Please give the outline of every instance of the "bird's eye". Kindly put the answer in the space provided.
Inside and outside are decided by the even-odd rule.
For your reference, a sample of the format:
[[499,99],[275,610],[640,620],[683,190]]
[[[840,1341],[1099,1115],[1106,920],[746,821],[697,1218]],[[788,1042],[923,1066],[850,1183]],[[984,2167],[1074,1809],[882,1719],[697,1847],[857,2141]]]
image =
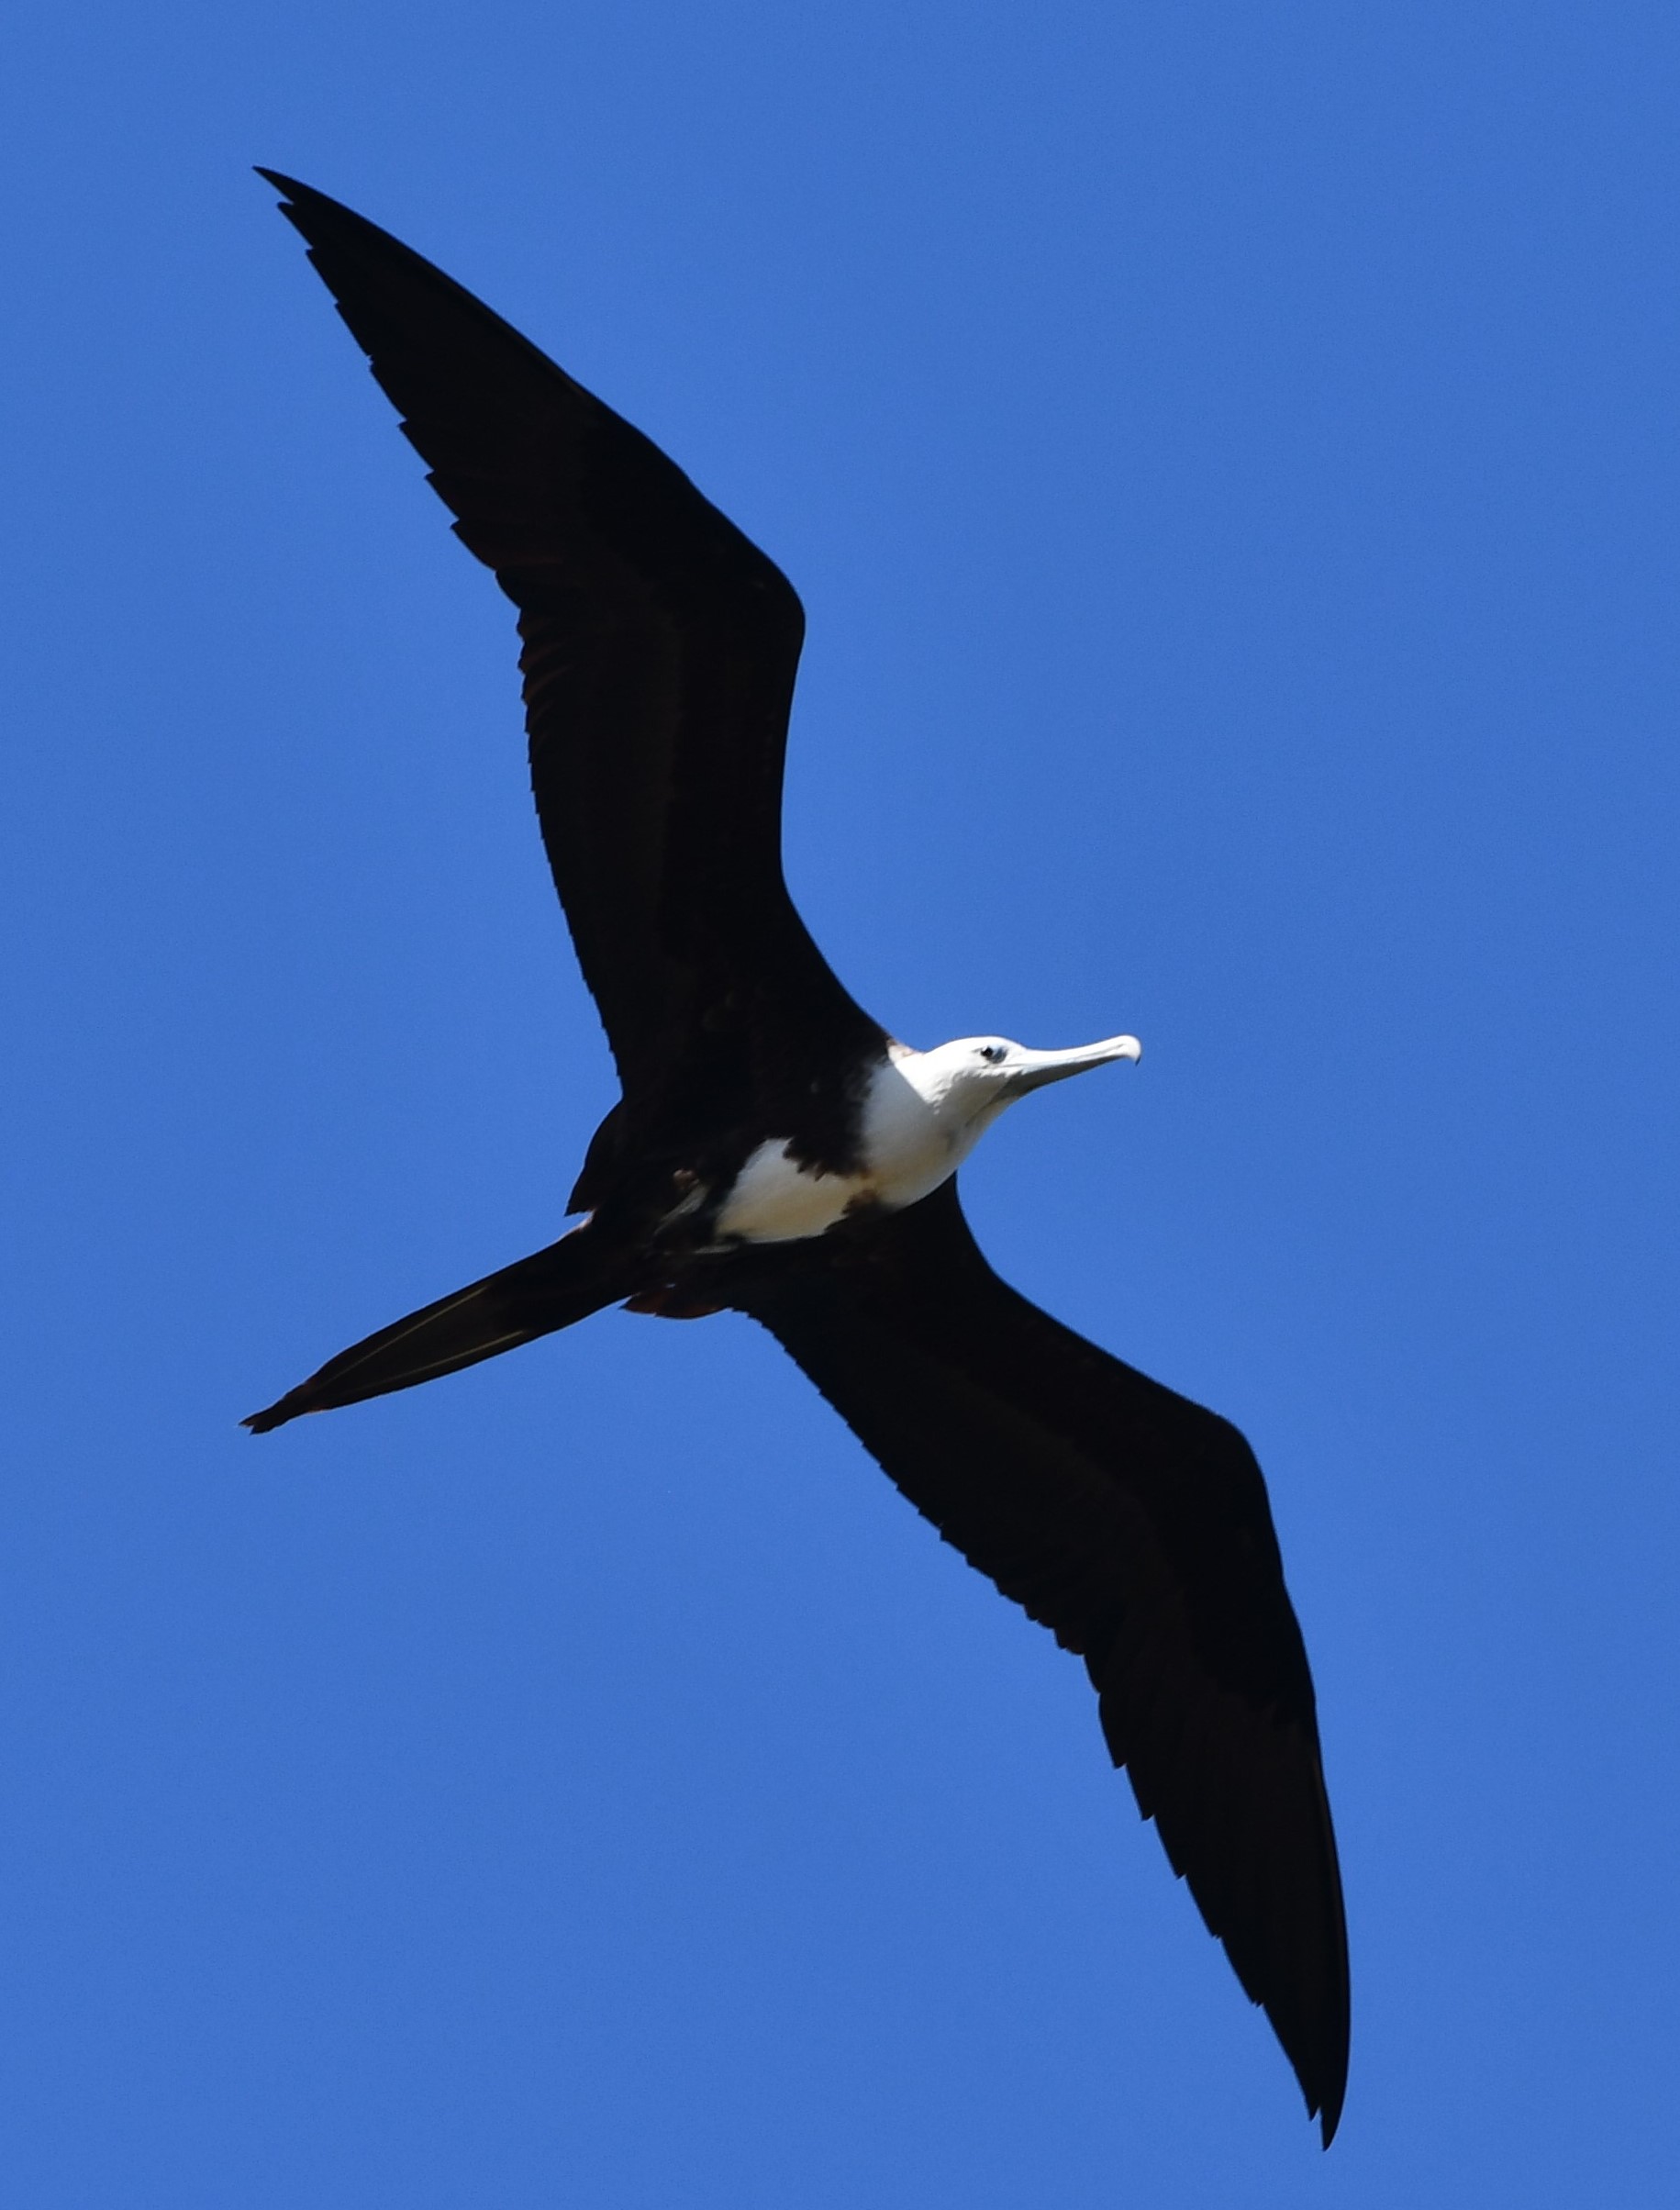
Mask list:
[[991,1044],[981,1047],[979,1055],[989,1064],[996,1064],[1004,1060],[1007,1055],[1007,1045],[1003,1044]]

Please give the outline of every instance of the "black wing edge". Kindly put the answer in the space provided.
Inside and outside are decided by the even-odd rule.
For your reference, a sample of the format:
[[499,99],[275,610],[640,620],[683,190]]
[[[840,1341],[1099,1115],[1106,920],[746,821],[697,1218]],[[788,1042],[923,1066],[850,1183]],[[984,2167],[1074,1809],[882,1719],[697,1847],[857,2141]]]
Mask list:
[[1351,1995],[1343,1899],[1306,1653],[1286,1590],[1263,1479],[1247,1443],[1231,1424],[1142,1376],[1063,1326],[998,1279],[974,1243],[952,1184],[862,1233],[735,1260],[729,1299],[775,1335],[915,1507],[976,1568],[1084,1660],[1097,1692],[1106,1741],[1250,1998],[1266,2013],[1329,2148],[1341,2115],[1349,2060]]
[[[493,331],[498,344],[511,344],[541,379],[559,375],[571,383],[564,371],[537,346],[457,281],[391,233],[331,195],[276,170],[253,163],[253,172],[281,195],[280,211],[303,238],[311,261],[317,261],[322,251],[331,251],[335,234],[346,241],[361,239],[375,242],[379,254],[412,271],[427,286],[452,298],[458,307],[486,331]],[[349,315],[339,306],[339,313],[362,342]],[[603,403],[587,395],[593,405],[606,411]]]
[[882,1034],[836,979],[790,899],[782,865],[781,810],[787,720],[806,622],[789,579],[655,444],[451,277],[353,209],[276,170],[259,167],[417,450],[463,545],[488,566],[519,610],[533,790],[555,884],[629,1093],[659,1087],[696,1048],[707,1066],[734,1049],[717,1041],[766,1021],[791,1033],[794,1058],[811,1021],[878,1045]]

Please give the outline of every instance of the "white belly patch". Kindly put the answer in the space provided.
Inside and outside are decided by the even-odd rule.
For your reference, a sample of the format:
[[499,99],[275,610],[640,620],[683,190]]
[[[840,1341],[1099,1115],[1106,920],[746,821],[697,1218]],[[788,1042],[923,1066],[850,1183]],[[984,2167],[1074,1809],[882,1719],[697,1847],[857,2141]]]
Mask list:
[[719,1235],[763,1243],[819,1236],[837,1222],[854,1200],[870,1195],[870,1178],[863,1175],[822,1174],[798,1165],[789,1156],[789,1142],[773,1139],[761,1144],[746,1161],[715,1222]]
[[823,1173],[797,1164],[789,1155],[790,1140],[778,1137],[762,1142],[746,1161],[715,1222],[719,1237],[767,1243],[821,1236],[860,1202],[873,1202],[894,1211],[915,1203],[939,1187],[962,1162],[995,1113],[952,1113],[941,1094],[925,1095],[913,1078],[922,1057],[897,1045],[872,1077],[862,1116],[862,1167],[855,1173]]

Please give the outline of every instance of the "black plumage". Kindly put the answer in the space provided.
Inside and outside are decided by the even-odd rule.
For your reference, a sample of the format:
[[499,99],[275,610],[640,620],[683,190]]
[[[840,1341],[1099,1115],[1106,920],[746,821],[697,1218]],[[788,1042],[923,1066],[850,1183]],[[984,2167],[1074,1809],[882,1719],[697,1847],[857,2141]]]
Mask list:
[[890,1040],[834,977],[787,896],[779,855],[783,760],[804,614],[787,579],[647,440],[449,278],[375,227],[312,189],[264,170],[471,549],[517,607],[532,785],[544,842],[581,965],[606,1026],[624,1093],[591,1144],[572,1203],[590,1217],[558,1243],[366,1338],[247,1423],[256,1429],[433,1378],[568,1325],[613,1300],[679,1317],[730,1307],[752,1315],[782,1343],[917,1509],[974,1566],[1086,1663],[1108,1746],[1252,1998],[1265,2008],[1329,2143],[1341,2111],[1350,2034],[1347,1951],[1336,1853],[1321,1771],[1312,1685],[1257,1463],[1238,1430],[1077,1337],[998,1280],[973,1242],[952,1178],[902,1210],[862,1200],[825,1233],[768,1244],[719,1235],[720,1199],[767,1138],[785,1139],[795,1163],[835,1176],[859,1170],[865,1091]]

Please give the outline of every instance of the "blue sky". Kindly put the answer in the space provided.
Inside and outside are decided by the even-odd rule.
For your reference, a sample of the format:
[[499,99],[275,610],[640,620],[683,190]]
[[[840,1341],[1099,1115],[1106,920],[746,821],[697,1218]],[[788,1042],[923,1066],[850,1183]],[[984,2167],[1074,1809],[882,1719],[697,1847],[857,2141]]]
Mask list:
[[[1001,2210],[1033,2204],[1659,2205],[1676,2161],[1676,1788],[1675,750],[1680,28],[1654,6],[768,5],[70,5],[19,14],[0,84],[4,544],[5,1480],[0,1491],[0,2169],[19,2204]],[[524,782],[510,610],[461,550],[251,162],[341,195],[444,264],[656,438],[795,577],[811,621],[789,765],[788,872],[814,929],[861,999],[912,1042],[994,1028],[1046,1044],[1135,1028],[1145,1063],[1033,1099],[964,1170],[967,1205],[999,1267],[1067,1321],[1244,1426],[1262,1455],[1316,1672],[1354,1940],[1355,2058],[1342,2136],[1322,2158],[1285,2068],[1107,1766],[1081,1670],[938,1545],[778,1353],[743,1320],[680,1328],[618,1314],[452,1381],[250,1441],[235,1423],[355,1335],[550,1237],[611,1075],[548,884]]]

